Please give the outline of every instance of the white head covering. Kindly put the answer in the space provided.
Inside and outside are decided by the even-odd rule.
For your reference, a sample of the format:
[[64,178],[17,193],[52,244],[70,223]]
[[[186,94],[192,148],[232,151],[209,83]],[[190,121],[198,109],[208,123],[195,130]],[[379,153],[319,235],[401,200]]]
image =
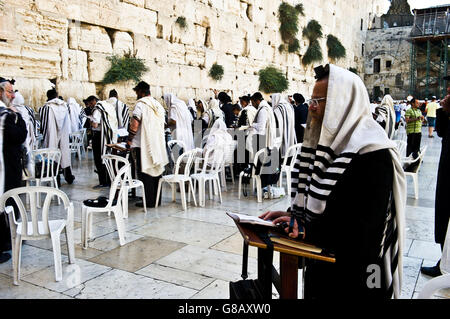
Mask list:
[[163,99],[169,110],[170,115],[170,109],[173,107],[177,115],[177,120],[175,132],[175,139],[185,142],[187,150],[191,150],[195,148],[194,143],[192,128],[191,124],[192,124],[193,119],[192,115],[189,111],[186,103],[179,99],[173,94],[164,94]]
[[213,149],[213,153],[212,157],[209,161],[209,163],[220,163],[224,158],[225,153],[229,149],[231,144],[233,144],[233,140],[232,136],[228,133],[226,125],[222,118],[217,119],[212,127],[207,139],[207,141],[204,149],[206,154],[207,149]]
[[192,98],[188,100],[188,105],[187,103],[188,108],[192,108],[195,112],[197,112],[197,108],[195,102],[193,98]]
[[[388,286],[393,285],[395,297],[399,297],[401,290],[403,241],[404,237],[404,211],[406,204],[406,189],[405,176],[399,158],[395,143],[390,140],[384,132],[382,127],[374,120],[370,111],[370,102],[366,88],[360,77],[340,67],[330,65],[330,71],[326,106],[322,125],[318,140],[311,137],[311,127],[308,123],[302,150],[297,158],[293,176],[293,184],[297,185],[297,191],[293,190],[292,209],[294,213],[301,213],[311,216],[322,214],[326,207],[328,198],[337,182],[337,177],[330,179],[332,175],[343,174],[355,155],[368,153],[383,149],[390,149],[394,170],[393,191],[396,211],[395,222],[398,238],[398,246],[393,243],[387,243],[385,258]],[[398,255],[398,268],[390,270],[391,260],[386,261]],[[317,171],[324,173],[322,179],[317,175]],[[329,175],[325,173],[334,173]]]
[[24,98],[21,94],[20,92],[15,92],[15,97],[12,102],[13,107],[24,106],[25,103]]
[[80,130],[82,125],[80,118],[80,114],[82,110],[81,107],[73,97],[69,97],[67,103],[70,110],[71,129],[72,133],[76,132]]

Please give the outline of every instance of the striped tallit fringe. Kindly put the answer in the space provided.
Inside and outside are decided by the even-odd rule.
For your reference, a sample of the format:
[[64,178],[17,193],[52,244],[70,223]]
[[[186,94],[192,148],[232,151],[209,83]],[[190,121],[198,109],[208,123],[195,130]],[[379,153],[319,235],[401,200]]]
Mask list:
[[395,217],[396,213],[395,210],[395,206],[392,200],[392,196],[391,194],[383,235],[380,247],[380,255],[379,257],[383,259],[386,275],[385,282],[389,295],[396,298],[399,298],[400,291],[399,272],[398,266],[399,250],[398,234],[397,225]]
[[121,115],[122,123],[119,123],[123,126],[122,127],[128,128],[130,119],[129,109],[127,105],[125,104],[123,104],[122,113]]
[[355,155],[351,153],[343,153],[338,156],[333,152],[331,148],[318,145],[317,149],[302,147],[301,153],[297,156],[294,167],[292,178],[292,211],[306,211],[308,220],[313,218],[314,214],[322,215],[328,199],[337,182],[350,164]]
[[97,103],[96,107],[100,110],[101,114],[101,130],[102,134],[101,145],[101,150],[102,154],[106,154],[106,145],[108,144],[112,144],[113,140],[113,131],[110,125],[106,110],[104,108],[101,103]]
[[40,108],[39,113],[41,121],[40,130],[43,137],[44,142],[45,141],[47,133],[48,127],[48,121],[49,107],[48,105],[44,105],[44,106]]
[[31,107],[24,105],[24,107],[29,114],[32,125],[35,131],[34,132],[35,136],[38,136],[38,122],[35,117],[35,113],[33,109]]

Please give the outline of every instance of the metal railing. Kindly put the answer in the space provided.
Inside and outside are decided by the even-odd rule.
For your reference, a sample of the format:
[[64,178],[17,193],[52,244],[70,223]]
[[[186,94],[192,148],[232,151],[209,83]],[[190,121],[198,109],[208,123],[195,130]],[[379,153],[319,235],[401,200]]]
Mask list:
[[437,11],[430,13],[416,14],[413,28],[411,34],[412,37],[429,36],[437,36],[441,35],[450,34],[450,12],[448,8],[447,11]]

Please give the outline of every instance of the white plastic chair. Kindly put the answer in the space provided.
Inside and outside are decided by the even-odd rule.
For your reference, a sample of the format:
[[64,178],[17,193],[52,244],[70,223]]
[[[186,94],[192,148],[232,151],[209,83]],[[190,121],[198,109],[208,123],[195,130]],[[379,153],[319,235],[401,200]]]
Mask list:
[[199,206],[203,207],[205,206],[206,192],[206,183],[209,182],[209,199],[212,199],[212,195],[213,191],[212,187],[214,186],[215,193],[218,193],[221,204],[222,202],[221,189],[220,184],[219,173],[223,167],[224,157],[223,151],[219,155],[222,161],[216,162],[211,162],[211,152],[221,152],[218,150],[208,149],[204,157],[203,162],[203,167],[201,173],[192,174],[191,177],[194,182],[194,195],[196,191],[196,186],[198,182],[199,186]]
[[[122,203],[123,201],[122,196],[128,196],[128,193],[124,192],[124,188],[119,188],[119,185],[126,179],[126,175],[130,168],[129,164],[121,168],[113,182],[110,189],[108,204],[104,207],[90,207],[83,204],[82,207],[82,243],[83,249],[88,249],[88,240],[92,235],[92,214],[102,212],[113,213],[115,218],[117,228],[119,237],[119,241],[121,246],[125,245],[125,226],[123,218],[123,212]],[[117,190],[119,192],[117,198],[116,196]],[[115,198],[117,202],[114,202]]]
[[401,158],[405,157],[406,153],[407,144],[406,141],[402,140],[395,140],[393,141],[397,144],[397,148]]
[[[0,211],[4,211],[8,214],[11,234],[11,238],[13,259],[14,285],[19,285],[20,277],[21,249],[23,240],[40,240],[48,238],[52,240],[55,270],[55,281],[62,281],[62,268],[60,240],[61,232],[65,230],[68,251],[69,263],[71,264],[75,263],[74,230],[74,210],[73,205],[65,193],[59,190],[48,187],[23,187],[10,190],[2,195],[0,199]],[[49,211],[51,200],[53,196],[57,196],[63,202],[67,215],[67,219],[49,220]],[[10,197],[14,200],[18,208],[20,214],[21,222],[17,222],[14,211],[13,206],[6,206],[6,202]],[[38,209],[35,196],[39,194],[46,194],[43,207],[40,215]],[[30,210],[27,211],[20,195],[29,195],[30,199]]]
[[[31,186],[31,183],[34,182],[36,186],[40,186],[44,183],[50,183],[51,187],[59,189],[57,181],[57,177],[59,173],[60,164],[61,158],[61,154],[60,150],[56,149],[40,149],[32,151],[32,158],[34,163],[41,162],[42,164],[40,171],[40,178],[34,177],[28,178],[26,181],[26,187]],[[37,192],[38,204],[37,202],[38,207],[41,207],[40,195]],[[60,199],[58,196],[58,204],[60,204]],[[37,172],[35,170],[35,176],[37,176]]]
[[[164,182],[169,184],[172,189],[172,201],[175,201],[175,186],[178,184],[180,188],[182,205],[184,210],[187,210],[186,198],[185,189],[185,184],[188,183],[189,187],[188,193],[192,192],[193,197],[195,206],[197,206],[192,180],[190,176],[191,169],[194,162],[198,153],[203,151],[200,149],[195,149],[184,153],[178,157],[175,168],[175,173],[173,174],[163,176],[159,181],[157,193],[156,203],[156,207],[158,207],[159,200],[161,195],[162,185]],[[184,173],[180,173],[180,165],[185,162]]]
[[[300,144],[291,145],[286,152],[281,168],[279,181],[278,183],[278,187],[283,187],[283,173],[286,173],[287,191],[288,196],[290,196],[291,192],[291,186],[292,188],[291,182],[291,174],[294,168],[295,163],[297,154],[299,153],[302,146],[301,142]],[[290,158],[290,162],[288,163],[289,158]]]
[[224,156],[224,162],[222,166],[221,173],[221,181],[224,191],[227,191],[225,170],[227,167],[230,168],[231,177],[232,179],[232,183],[235,184],[233,165],[234,163],[234,153],[237,147],[237,141],[233,141],[233,143],[227,146]]
[[427,146],[424,146],[421,150],[419,156],[415,159],[405,158],[401,161],[404,166],[406,164],[411,165],[417,162],[419,163],[416,167],[414,172],[405,172],[405,175],[408,176],[412,177],[414,186],[415,199],[419,199],[419,192],[418,190],[419,188],[418,173],[420,169],[421,165],[423,161],[423,158],[427,149]]
[[[261,176],[256,174],[256,167],[261,156],[262,160],[260,162],[265,163],[267,156],[267,148],[263,148],[256,153],[254,157],[254,165],[252,169],[251,185],[252,185],[251,189],[253,192],[254,188],[254,184],[256,181],[257,198],[257,200],[260,204],[262,201],[262,189]],[[244,171],[242,171],[239,176],[238,195],[238,199],[242,198],[241,197],[242,180],[244,173]]]
[[81,157],[82,153],[86,153],[86,151],[84,147],[84,141],[86,128],[81,130],[70,134],[70,141],[71,139],[70,145],[71,153],[73,154],[77,154],[78,156],[79,161],[81,162]]
[[[167,144],[170,150],[170,156],[173,163],[177,163],[178,157],[184,153],[185,151],[186,153],[186,145],[183,141],[179,140],[171,140],[167,142]],[[176,152],[176,154],[173,153]]]
[[[147,214],[146,204],[145,189],[143,182],[139,180],[132,178],[131,170],[131,166],[129,162],[126,158],[114,155],[107,154],[102,156],[103,161],[106,167],[111,181],[115,179],[117,174],[124,165],[129,165],[130,169],[125,176],[125,180],[119,184],[119,187],[124,188],[124,191],[127,195],[130,189],[138,188],[142,188],[143,199],[144,213]],[[123,196],[123,203],[122,201],[123,209],[123,217],[128,219],[128,196]]]

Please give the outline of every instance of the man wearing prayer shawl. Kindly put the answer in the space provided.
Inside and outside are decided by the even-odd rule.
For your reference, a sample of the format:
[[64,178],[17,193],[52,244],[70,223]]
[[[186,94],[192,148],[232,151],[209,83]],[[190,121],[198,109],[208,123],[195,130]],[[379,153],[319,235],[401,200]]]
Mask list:
[[173,138],[176,140],[180,140],[185,143],[187,149],[184,151],[188,151],[194,149],[194,141],[192,127],[193,118],[191,113],[189,111],[187,105],[183,101],[179,99],[173,94],[165,94],[163,98],[166,105],[168,109],[168,126],[174,128],[172,134]]
[[[21,186],[22,181],[21,152],[21,148],[27,136],[26,125],[17,109],[11,103],[15,97],[15,93],[11,82],[0,77],[0,197],[5,192]],[[11,236],[6,214],[0,211],[0,265],[11,258],[10,254],[4,252],[11,249]],[[7,205],[15,205],[13,203],[7,202]],[[19,210],[15,209],[16,213]]]
[[109,98],[107,102],[115,107],[117,121],[118,123],[118,128],[123,128],[128,129],[128,127],[130,119],[130,115],[128,106],[124,103],[118,99],[118,95],[117,91],[114,89],[109,92]]
[[277,137],[282,139],[281,146],[281,154],[285,154],[288,148],[297,143],[296,137],[295,124],[295,114],[293,106],[288,102],[282,98],[281,94],[277,93],[272,95],[272,107],[274,111],[277,129],[278,129]]
[[82,118],[81,111],[82,111],[81,107],[76,101],[73,97],[70,97],[67,102],[68,106],[70,119],[71,127],[71,133],[74,133],[82,129]]
[[394,136],[395,130],[395,122],[396,118],[394,106],[394,101],[390,95],[386,95],[383,99],[380,105],[376,107],[374,115],[375,120],[385,129],[386,133],[391,140]]
[[188,109],[192,116],[195,121],[197,118],[197,109],[196,105],[195,100],[191,98],[191,99],[188,100],[188,104],[187,105]]
[[361,79],[351,72],[333,65],[315,68],[317,81],[309,105],[309,116],[302,149],[296,160],[293,182],[292,204],[287,212],[268,212],[260,216],[275,223],[288,222],[285,230],[291,238],[298,238],[317,245],[335,254],[336,263],[307,261],[305,273],[305,299],[360,298],[364,299],[400,297],[401,289],[404,230],[404,211],[406,204],[406,184],[395,143],[388,138],[383,129],[372,117],[368,93]]
[[52,89],[47,92],[47,102],[41,107],[39,111],[41,122],[41,132],[43,136],[42,148],[46,148],[59,149],[61,152],[61,161],[60,166],[62,169],[65,180],[71,185],[76,177],[72,175],[71,168],[71,154],[69,142],[69,136],[71,132],[71,125],[68,107],[64,101],[58,98],[58,92],[54,89]]
[[[157,100],[150,96],[150,86],[145,82],[140,82],[134,89],[137,95],[138,100],[134,109],[132,118],[130,123],[128,140],[127,145],[132,148],[132,153],[135,159],[139,178],[144,184],[146,207],[156,207],[157,190],[159,181],[164,171],[165,167],[169,162],[166,149],[165,134],[165,111],[163,107]],[[144,207],[144,202],[135,204],[139,207]]]
[[263,98],[261,93],[257,91],[251,98],[252,103],[258,110],[255,116],[255,120],[254,121],[248,130],[248,136],[246,142],[246,149],[252,154],[250,160],[260,150],[266,147],[271,149],[274,147],[280,147],[280,143],[276,139],[276,124],[273,110],[267,102]]
[[20,92],[16,91],[14,100],[12,102],[13,107],[20,113],[26,125],[27,132],[27,136],[25,141],[23,145],[26,149],[27,155],[28,157],[27,172],[23,172],[25,177],[29,177],[34,176],[34,165],[32,161],[31,154],[34,144],[36,141],[36,121],[34,117],[34,111],[29,107],[25,105],[24,99]]
[[115,107],[106,101],[100,101],[96,96],[91,96],[84,100],[84,102],[88,108],[93,108],[92,115],[87,117],[90,119],[92,130],[92,145],[95,164],[99,180],[99,185],[93,187],[95,188],[108,187],[111,182],[107,173],[106,167],[103,162],[102,157],[107,151],[106,144],[113,144],[117,142],[117,132],[118,128]]

